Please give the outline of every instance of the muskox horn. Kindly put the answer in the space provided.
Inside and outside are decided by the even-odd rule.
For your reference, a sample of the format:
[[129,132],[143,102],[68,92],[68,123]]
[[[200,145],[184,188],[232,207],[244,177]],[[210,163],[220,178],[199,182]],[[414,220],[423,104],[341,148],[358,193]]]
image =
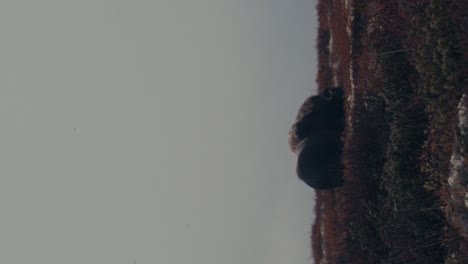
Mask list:
[[323,96],[325,99],[330,101],[331,100],[334,98],[334,93],[332,89],[328,89],[324,91]]

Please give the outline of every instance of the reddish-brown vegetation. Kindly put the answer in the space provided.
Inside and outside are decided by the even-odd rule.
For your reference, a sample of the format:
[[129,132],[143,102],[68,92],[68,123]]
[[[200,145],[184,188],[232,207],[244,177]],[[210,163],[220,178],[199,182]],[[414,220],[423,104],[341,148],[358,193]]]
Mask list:
[[[315,212],[316,217],[311,236],[315,263],[444,263],[464,263],[467,259],[468,240],[464,235],[468,227],[453,222],[448,214],[453,212],[450,199],[453,195],[447,187],[448,170],[455,137],[456,107],[463,93],[467,93],[466,74],[459,66],[467,62],[467,51],[462,49],[467,43],[466,1],[461,0],[441,1],[398,1],[372,0],[362,1],[320,0],[317,7],[319,18],[319,30],[317,43],[319,63],[317,81],[320,91],[327,87],[339,85],[344,87],[346,98],[345,105],[347,120],[344,140],[345,186],[332,191],[317,191]],[[434,56],[423,53],[428,49],[434,52]],[[433,75],[437,75],[441,78],[434,81]]]

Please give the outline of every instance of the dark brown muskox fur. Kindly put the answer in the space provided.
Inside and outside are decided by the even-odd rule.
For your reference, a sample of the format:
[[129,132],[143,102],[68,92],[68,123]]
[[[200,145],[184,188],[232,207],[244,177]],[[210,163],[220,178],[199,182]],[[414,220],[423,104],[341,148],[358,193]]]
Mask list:
[[289,144],[292,151],[298,155],[298,158],[296,170],[298,177],[311,187],[317,189],[331,189],[342,185],[343,181],[343,166],[341,158],[343,143],[341,139],[344,128],[344,114],[343,91],[341,88],[333,88],[325,90],[322,94],[309,97],[300,108],[296,120],[291,129],[289,137]]

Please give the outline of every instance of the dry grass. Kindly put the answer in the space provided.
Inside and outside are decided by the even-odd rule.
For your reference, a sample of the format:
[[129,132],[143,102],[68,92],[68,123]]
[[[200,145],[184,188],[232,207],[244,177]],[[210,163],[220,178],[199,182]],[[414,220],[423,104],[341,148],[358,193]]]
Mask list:
[[462,94],[466,92],[466,73],[462,67],[467,62],[466,43],[466,15],[460,9],[468,10],[465,1],[389,1],[379,0],[357,1],[319,1],[318,9],[320,26],[318,39],[319,69],[317,80],[320,90],[338,84],[344,87],[347,100],[345,105],[348,121],[344,137],[345,186],[336,190],[317,192],[316,209],[316,221],[312,228],[313,255],[317,264],[324,260],[333,263],[462,263],[467,259],[468,241],[463,232],[468,227],[448,214],[462,210],[450,205],[455,194],[448,186],[450,158],[456,142],[464,142],[456,136],[457,106]]

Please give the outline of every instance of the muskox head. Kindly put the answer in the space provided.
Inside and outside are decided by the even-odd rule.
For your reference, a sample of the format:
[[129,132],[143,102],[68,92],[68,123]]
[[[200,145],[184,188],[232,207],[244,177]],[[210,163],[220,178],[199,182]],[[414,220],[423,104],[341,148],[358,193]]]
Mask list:
[[289,145],[291,149],[298,157],[296,170],[298,177],[311,187],[317,189],[331,189],[342,185],[343,181],[343,166],[341,158],[343,144],[341,139],[344,128],[344,117],[343,90],[340,88],[331,88],[318,95],[309,97],[300,108],[294,124],[292,126],[289,136]]

